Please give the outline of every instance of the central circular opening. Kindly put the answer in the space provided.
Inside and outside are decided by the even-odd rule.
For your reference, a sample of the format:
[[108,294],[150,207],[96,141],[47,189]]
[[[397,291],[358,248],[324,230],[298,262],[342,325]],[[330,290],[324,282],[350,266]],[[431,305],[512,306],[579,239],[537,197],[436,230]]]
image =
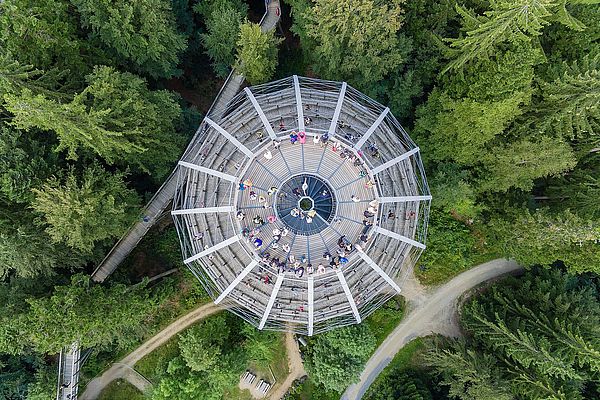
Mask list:
[[309,197],[304,197],[300,199],[299,204],[299,208],[303,211],[310,211],[313,207],[313,200]]
[[275,207],[279,219],[289,229],[297,234],[308,235],[316,234],[326,228],[333,219],[335,215],[336,205],[335,193],[329,184],[319,176],[308,174],[294,176],[283,182],[278,191]]

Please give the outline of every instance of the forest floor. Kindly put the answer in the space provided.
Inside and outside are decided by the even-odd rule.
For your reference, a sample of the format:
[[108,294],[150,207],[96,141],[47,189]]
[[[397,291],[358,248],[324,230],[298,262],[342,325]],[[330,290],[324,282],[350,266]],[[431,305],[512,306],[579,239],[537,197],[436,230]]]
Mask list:
[[408,302],[407,315],[378,348],[366,364],[361,374],[359,383],[350,385],[343,395],[341,400],[359,400],[376,378],[392,360],[395,354],[404,346],[416,337],[426,336],[435,333],[455,337],[460,334],[457,313],[458,309],[457,304],[462,294],[489,280],[507,274],[519,272],[523,269],[513,261],[504,259],[497,259],[477,266],[460,274],[447,283],[439,287],[426,290],[413,278],[408,280],[404,287],[403,294]]

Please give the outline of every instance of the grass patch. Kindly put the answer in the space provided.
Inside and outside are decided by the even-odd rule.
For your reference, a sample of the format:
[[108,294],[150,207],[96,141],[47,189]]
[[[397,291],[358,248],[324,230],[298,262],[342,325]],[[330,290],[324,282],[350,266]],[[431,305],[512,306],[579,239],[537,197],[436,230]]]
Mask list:
[[245,389],[241,390],[238,386],[235,386],[235,387],[224,393],[223,399],[247,400],[254,400],[254,399],[249,391]]
[[309,376],[302,384],[292,390],[292,394],[291,392],[289,397],[285,399],[287,400],[339,400],[340,396],[340,393],[334,392],[328,392],[324,391],[322,387],[317,385]]
[[396,354],[391,362],[379,375],[369,388],[363,397],[366,399],[372,398],[373,395],[378,392],[381,385],[385,385],[388,382],[390,374],[397,374],[402,371],[412,369],[417,369],[421,368],[420,361],[420,356],[426,347],[423,338],[417,337],[407,344]]
[[438,285],[446,282],[461,273],[477,265],[498,257],[497,251],[488,245],[485,238],[485,227],[476,224],[472,225],[467,225],[451,216],[438,213],[432,213],[428,230],[427,249],[422,255],[414,270],[416,276],[423,285]]
[[258,376],[270,382],[272,381],[272,375],[269,366],[277,382],[283,382],[289,373],[287,352],[285,346],[285,333],[279,333],[277,339],[274,344],[274,354],[273,359],[268,362],[264,362],[250,361],[248,369],[258,374]]
[[145,399],[144,394],[135,387],[123,379],[119,379],[112,382],[103,390],[97,400],[121,400],[125,399],[130,400],[141,400]]
[[372,313],[365,321],[375,336],[377,341],[377,346],[379,346],[391,332],[400,322],[404,315],[404,298],[398,295],[388,301],[382,306]]
[[167,369],[168,364],[171,360],[179,355],[179,350],[178,343],[179,337],[177,334],[167,342],[143,358],[135,364],[135,369],[141,374],[154,384],[157,384],[158,382],[165,373]]

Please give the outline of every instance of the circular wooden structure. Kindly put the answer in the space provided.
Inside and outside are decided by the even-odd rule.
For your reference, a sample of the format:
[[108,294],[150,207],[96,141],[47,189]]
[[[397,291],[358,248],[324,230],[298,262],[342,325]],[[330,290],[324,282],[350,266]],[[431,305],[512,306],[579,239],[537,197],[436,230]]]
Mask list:
[[224,109],[210,111],[199,128],[202,139],[184,155],[179,164],[178,183],[172,212],[181,242],[184,260],[215,300],[261,329],[291,330],[301,334],[312,335],[335,327],[358,323],[401,289],[403,280],[414,266],[425,245],[430,196],[418,149],[388,109],[344,83],[293,77],[245,89]]

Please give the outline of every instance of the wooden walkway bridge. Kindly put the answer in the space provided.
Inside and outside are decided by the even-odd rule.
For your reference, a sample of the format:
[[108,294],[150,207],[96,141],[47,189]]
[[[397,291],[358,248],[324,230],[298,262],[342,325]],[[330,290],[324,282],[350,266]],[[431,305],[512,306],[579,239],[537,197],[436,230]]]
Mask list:
[[[143,211],[143,217],[132,226],[129,230],[114,246],[94,271],[91,278],[97,282],[103,282],[118,267],[137,245],[165,210],[172,200],[177,187],[176,168],[169,176],[145,207]],[[233,69],[206,115],[212,110],[224,109],[240,90],[245,78]],[[271,0],[260,23],[263,32],[274,29],[280,18],[280,0]],[[191,140],[185,153],[196,146],[202,135],[199,129]]]

